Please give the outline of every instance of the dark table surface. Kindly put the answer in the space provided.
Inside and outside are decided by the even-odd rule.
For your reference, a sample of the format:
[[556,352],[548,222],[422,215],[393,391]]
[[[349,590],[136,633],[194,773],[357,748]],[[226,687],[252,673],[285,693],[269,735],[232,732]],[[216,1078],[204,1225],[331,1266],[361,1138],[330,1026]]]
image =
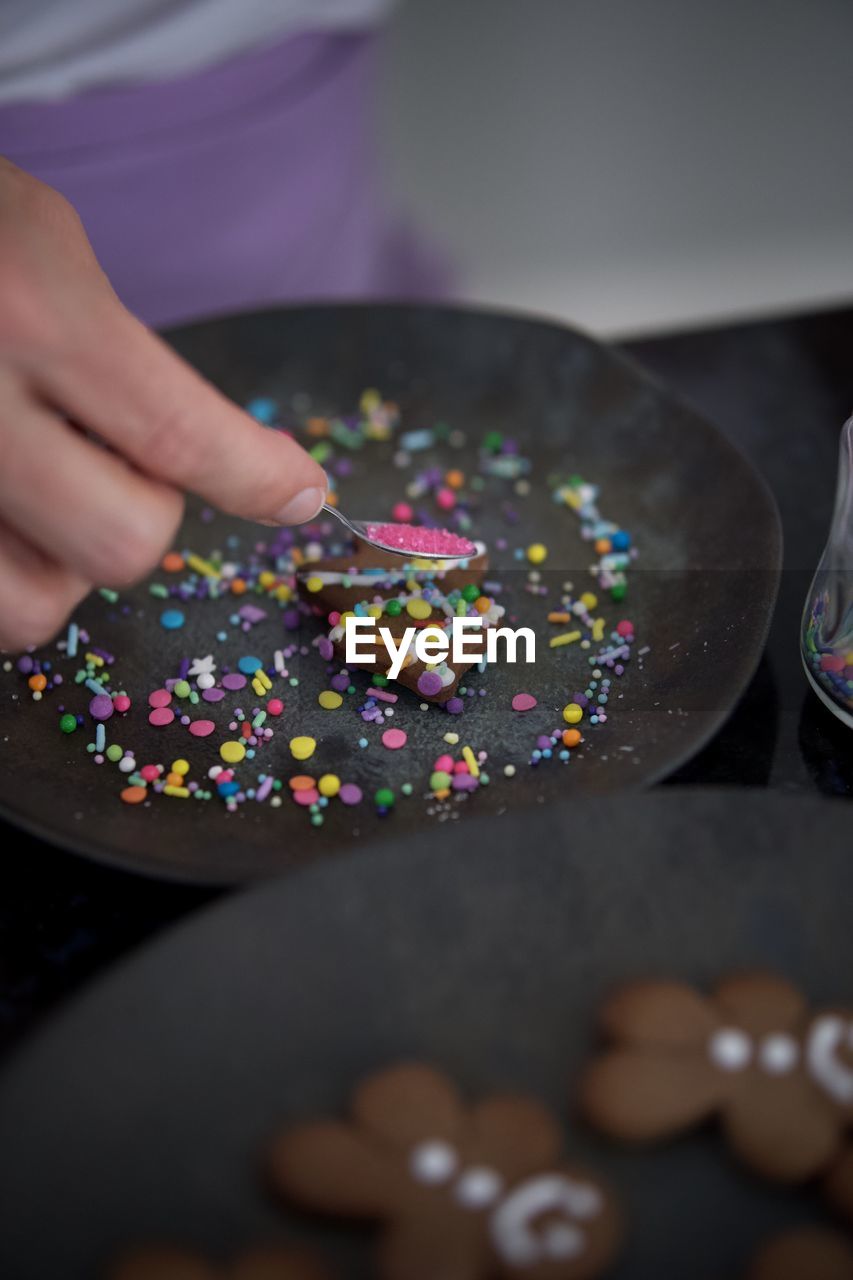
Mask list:
[[[832,311],[658,336],[624,344],[626,351],[716,423],[744,451],[771,486],[781,511],[785,540],[785,564],[777,607],[764,658],[746,694],[718,736],[664,785],[746,786],[835,797],[853,794],[853,737],[819,702],[806,686],[798,652],[798,627],[803,600],[826,537],[834,494],[839,429],[853,410],[853,307]],[[149,880],[90,864],[0,824],[6,865],[0,915],[0,1051],[6,1051],[58,1003],[125,952],[217,896],[217,892]]]

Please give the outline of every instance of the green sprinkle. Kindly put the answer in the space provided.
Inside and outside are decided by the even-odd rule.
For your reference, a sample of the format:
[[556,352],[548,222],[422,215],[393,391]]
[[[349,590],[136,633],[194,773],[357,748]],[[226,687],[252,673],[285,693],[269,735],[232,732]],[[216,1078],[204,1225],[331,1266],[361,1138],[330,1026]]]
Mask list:
[[107,588],[100,588],[99,593],[105,600],[112,604],[116,603],[119,598],[119,594],[115,590]]
[[109,761],[116,764],[123,756],[123,749],[119,745],[112,743],[106,748],[106,756]]
[[191,687],[186,680],[178,680],[173,687],[173,691],[176,697],[183,699],[188,698],[191,692]]
[[385,612],[390,616],[399,616],[402,610],[402,606],[399,600],[391,599],[385,605]]
[[61,716],[59,724],[61,731],[66,734],[73,733],[77,728],[77,721],[75,715],[70,713],[66,713]]
[[389,788],[385,787],[377,790],[374,797],[374,801],[378,807],[387,808],[393,807],[395,800],[395,793]]
[[406,796],[410,796],[412,794],[413,790],[412,784],[407,782],[407,783],[402,784],[401,789],[402,794]]
[[169,593],[167,588],[164,584],[156,583],[157,582],[149,584],[149,593],[153,596],[163,599],[168,598]]

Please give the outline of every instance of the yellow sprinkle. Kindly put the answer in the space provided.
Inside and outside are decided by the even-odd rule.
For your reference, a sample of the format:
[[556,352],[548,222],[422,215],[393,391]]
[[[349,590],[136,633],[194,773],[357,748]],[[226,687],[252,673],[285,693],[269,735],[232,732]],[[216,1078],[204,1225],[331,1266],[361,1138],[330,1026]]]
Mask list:
[[289,744],[291,752],[294,758],[298,760],[304,760],[310,758],[314,753],[316,746],[316,740],[308,736],[298,736],[291,739]]
[[317,575],[312,575],[305,580],[305,586],[308,591],[312,593],[316,593],[322,590],[323,586],[323,579]]
[[326,774],[321,777],[317,785],[317,789],[321,795],[330,798],[334,797],[340,789],[341,785],[341,780],[337,775],[331,774]]
[[320,706],[325,709],[331,710],[339,708],[343,701],[342,695],[336,691],[332,690],[324,690],[318,696],[318,701]]
[[253,674],[253,681],[257,681],[261,685],[263,689],[269,691],[272,687],[272,683],[270,679],[262,668],[258,668]]
[[561,647],[578,641],[581,637],[581,630],[568,631],[549,638],[549,648]]
[[163,794],[174,797],[183,798],[188,798],[190,795],[188,788],[182,786],[166,785],[163,789]]
[[451,731],[443,734],[443,740],[450,745],[456,745],[459,740],[459,735],[456,733]]
[[186,556],[186,564],[196,572],[208,577],[219,579],[221,576],[220,572],[208,561],[194,553]]
[[189,762],[183,758],[179,758],[172,763],[171,772],[184,776],[189,772],[190,766]]
[[466,745],[462,750],[463,758],[468,765],[470,774],[474,777],[479,777],[480,771],[478,763],[471,747]]
[[547,557],[547,548],[542,543],[536,543],[530,545],[527,549],[526,554],[529,562],[535,564],[543,563]]
[[376,618],[382,617],[383,612],[383,606],[376,604],[368,606],[367,612],[369,617]]
[[432,612],[432,607],[429,601],[425,600],[421,597],[415,597],[407,601],[406,610],[410,617],[417,620],[424,620],[430,617]]
[[258,579],[259,585],[264,589],[269,589],[275,584],[276,576],[273,572],[267,570],[260,573]]
[[96,666],[104,666],[104,659],[98,655],[86,652],[85,659],[86,663]]
[[565,489],[561,491],[565,504],[577,510],[583,505],[580,495],[570,489]]
[[274,593],[276,599],[281,602],[288,602],[292,597],[293,593],[290,587],[286,584],[281,584],[276,589]]
[[604,638],[604,630],[605,622],[604,618],[598,618],[594,620],[592,628],[592,639],[596,642],[601,642]]
[[583,718],[583,711],[580,705],[572,701],[563,708],[563,718],[569,724],[577,724]]
[[594,593],[588,592],[583,592],[580,597],[580,601],[588,611],[596,608],[598,603],[598,598]]
[[244,759],[246,751],[245,747],[242,742],[231,740],[223,743],[220,748],[220,755],[223,760],[230,764],[236,764],[240,762]]

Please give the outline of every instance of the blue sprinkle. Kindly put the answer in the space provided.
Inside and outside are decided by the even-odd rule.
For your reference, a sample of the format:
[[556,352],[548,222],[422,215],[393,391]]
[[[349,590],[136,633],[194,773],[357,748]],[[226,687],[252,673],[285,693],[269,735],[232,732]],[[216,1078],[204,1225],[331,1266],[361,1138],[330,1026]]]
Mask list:
[[264,666],[262,660],[256,657],[249,655],[244,655],[238,661],[238,668],[241,673],[248,675],[254,675],[255,671]]
[[278,414],[278,405],[274,399],[267,397],[255,397],[246,406],[246,412],[263,424],[269,425],[275,421]]
[[96,734],[95,747],[97,752],[103,752],[106,744],[106,731],[103,723],[98,723],[96,730]]
[[163,627],[168,630],[175,630],[179,629],[184,625],[185,619],[184,613],[178,609],[168,609],[163,612],[160,617],[160,622]]

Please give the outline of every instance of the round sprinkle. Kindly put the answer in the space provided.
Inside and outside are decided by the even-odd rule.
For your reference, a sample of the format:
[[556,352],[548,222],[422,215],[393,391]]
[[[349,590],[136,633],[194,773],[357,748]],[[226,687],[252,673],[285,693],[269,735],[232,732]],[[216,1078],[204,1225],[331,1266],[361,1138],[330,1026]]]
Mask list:
[[362,792],[360,787],[353,783],[345,783],[341,785],[338,795],[342,803],[349,806],[353,806],[359,804],[362,799]]
[[340,792],[341,788],[341,782],[338,776],[333,774],[325,774],[320,779],[318,785],[318,789],[321,795],[328,798],[332,798]]
[[112,698],[107,694],[97,694],[90,700],[89,707],[89,713],[96,721],[104,721],[109,719],[113,715],[114,709]]
[[319,704],[322,708],[331,710],[339,708],[343,702],[343,698],[341,694],[333,690],[324,690],[318,696],[318,700]]
[[276,717],[280,715],[284,709],[284,704],[279,698],[270,698],[266,705],[266,709],[269,714]]
[[187,680],[177,680],[173,688],[174,695],[179,698],[184,699],[190,696],[191,687]]
[[184,559],[180,553],[173,551],[165,554],[161,562],[161,568],[166,572],[180,572],[185,566]]
[[308,789],[302,789],[294,792],[293,797],[297,804],[306,807],[316,804],[319,799],[319,794],[316,788],[313,787]]
[[246,677],[238,672],[234,672],[226,675],[222,678],[222,684],[224,688],[230,691],[235,692],[243,689],[247,683]]
[[464,710],[464,702],[460,697],[454,696],[447,700],[447,701],[444,705],[446,710],[449,714],[456,715],[461,714]]
[[432,607],[430,603],[422,597],[414,597],[406,602],[406,610],[410,617],[416,620],[427,620],[431,615],[432,611]]
[[315,786],[315,781],[313,777],[306,775],[294,775],[289,780],[288,784],[291,790],[296,791],[312,790]]
[[263,662],[259,658],[249,655],[241,657],[238,661],[238,667],[239,671],[248,676],[253,676],[258,669],[263,667]]
[[385,747],[390,750],[396,750],[405,746],[407,741],[407,735],[404,730],[397,728],[389,728],[382,735],[382,742]]
[[580,705],[575,702],[571,702],[564,707],[563,712],[563,718],[568,724],[573,725],[579,723],[583,716],[583,711]]
[[309,736],[298,736],[291,739],[289,744],[291,753],[296,760],[304,760],[310,758],[314,753],[316,746],[316,740]]
[[385,787],[379,789],[375,792],[374,799],[377,806],[381,808],[388,808],[393,807],[395,800],[395,795],[392,789]]
[[179,758],[172,763],[171,772],[184,778],[190,769],[190,765],[188,761],[182,758]]
[[74,714],[66,713],[61,716],[59,724],[62,732],[66,734],[73,733],[77,727],[77,721]]
[[312,593],[317,593],[321,591],[324,585],[322,577],[313,574],[306,579],[304,585],[307,590]]
[[170,692],[164,688],[152,692],[148,698],[149,705],[153,708],[161,708],[166,707],[172,702],[172,696]]
[[145,800],[147,796],[147,788],[143,786],[133,785],[125,788],[121,791],[120,797],[123,802],[131,805],[138,804]]
[[451,777],[449,773],[443,770],[435,770],[430,777],[430,788],[434,791],[441,791],[450,788],[451,784]]
[[533,564],[540,564],[544,562],[548,554],[547,549],[542,543],[535,543],[528,546],[526,553],[528,561]]
[[419,676],[417,682],[417,689],[420,694],[426,697],[434,696],[442,689],[442,681],[440,676],[437,671],[424,671]]
[[242,742],[234,740],[224,742],[220,747],[220,756],[226,763],[233,764],[241,762],[244,758],[246,753],[246,749]]
[[169,630],[176,630],[183,627],[185,620],[185,615],[180,609],[169,609],[164,611],[160,616],[160,623],[163,628]]
[[525,712],[531,710],[537,706],[537,699],[532,695],[528,693],[518,693],[512,699],[512,709],[519,712]]
[[510,778],[514,776],[516,772],[515,766],[511,764],[506,764],[503,771],[506,777]]
[[189,731],[193,736],[200,737],[207,737],[215,731],[216,726],[214,721],[204,719],[200,719],[192,722],[189,726]]
[[562,736],[562,741],[565,746],[570,748],[578,745],[581,740],[581,734],[579,730],[572,728],[563,731]]
[[112,743],[107,748],[105,753],[108,760],[112,763],[116,763],[122,759],[123,754],[123,750],[118,744]]
[[173,722],[175,718],[174,712],[167,706],[160,706],[154,708],[149,714],[149,723],[156,727],[163,727]]

